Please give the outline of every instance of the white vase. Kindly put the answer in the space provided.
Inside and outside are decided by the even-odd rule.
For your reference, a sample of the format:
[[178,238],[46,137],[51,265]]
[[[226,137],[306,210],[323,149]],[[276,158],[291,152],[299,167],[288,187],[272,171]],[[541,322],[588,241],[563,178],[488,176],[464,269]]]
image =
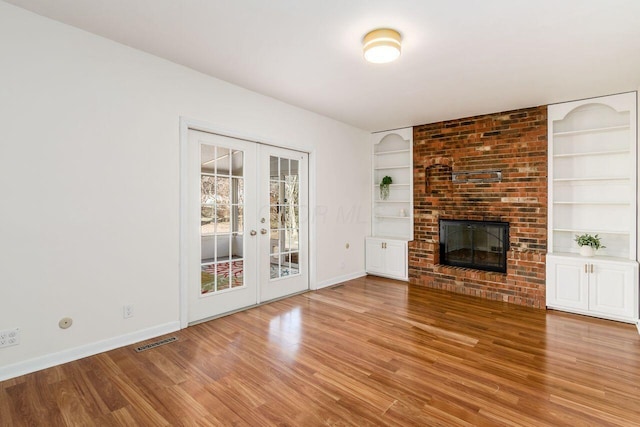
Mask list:
[[389,185],[381,185],[380,188],[380,196],[381,200],[387,200],[389,196],[390,190],[390,189]]
[[581,246],[579,250],[580,255],[587,257],[591,257],[595,255],[595,251],[593,247],[586,245],[582,246]]

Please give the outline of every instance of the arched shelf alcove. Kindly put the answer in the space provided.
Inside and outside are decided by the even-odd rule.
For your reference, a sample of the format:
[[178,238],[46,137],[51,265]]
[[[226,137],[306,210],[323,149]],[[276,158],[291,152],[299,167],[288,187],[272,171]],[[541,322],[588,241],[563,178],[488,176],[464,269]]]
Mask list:
[[578,253],[579,248],[574,240],[576,234],[599,234],[605,243],[606,248],[598,252],[600,255],[635,260],[637,256],[636,219],[637,180],[636,127],[636,92],[552,105],[548,108],[549,168],[549,217],[548,252],[553,253]]
[[[406,128],[397,130],[376,133],[372,134],[372,228],[371,232],[373,237],[383,237],[413,240],[413,128]],[[380,185],[384,177],[390,177],[392,181],[387,198],[381,193]]]

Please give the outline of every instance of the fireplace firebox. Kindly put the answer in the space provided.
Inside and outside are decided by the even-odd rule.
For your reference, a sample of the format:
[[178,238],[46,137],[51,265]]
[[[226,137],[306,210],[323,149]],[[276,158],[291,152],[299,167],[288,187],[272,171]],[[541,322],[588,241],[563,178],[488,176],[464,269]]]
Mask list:
[[480,270],[500,272],[506,273],[507,251],[509,247],[509,223],[501,222],[455,220],[439,220],[440,264],[471,268]]

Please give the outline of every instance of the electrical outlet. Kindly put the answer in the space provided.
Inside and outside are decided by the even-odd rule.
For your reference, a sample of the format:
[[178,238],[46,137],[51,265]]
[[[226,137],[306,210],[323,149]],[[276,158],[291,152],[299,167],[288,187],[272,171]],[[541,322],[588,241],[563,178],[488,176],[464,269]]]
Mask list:
[[18,328],[13,329],[4,330],[0,331],[0,348],[12,346],[20,344],[20,332]]
[[129,318],[133,316],[134,312],[134,307],[132,304],[128,304],[123,306],[123,318]]

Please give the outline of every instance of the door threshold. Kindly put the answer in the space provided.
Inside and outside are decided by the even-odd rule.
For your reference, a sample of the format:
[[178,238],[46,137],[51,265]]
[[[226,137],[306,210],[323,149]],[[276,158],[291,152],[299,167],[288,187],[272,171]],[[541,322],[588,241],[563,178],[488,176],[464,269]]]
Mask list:
[[280,297],[254,304],[234,310],[191,322],[187,323],[187,327],[194,326],[206,322],[227,316],[258,307],[274,302],[285,299],[295,296],[310,292],[310,289],[305,290]]

